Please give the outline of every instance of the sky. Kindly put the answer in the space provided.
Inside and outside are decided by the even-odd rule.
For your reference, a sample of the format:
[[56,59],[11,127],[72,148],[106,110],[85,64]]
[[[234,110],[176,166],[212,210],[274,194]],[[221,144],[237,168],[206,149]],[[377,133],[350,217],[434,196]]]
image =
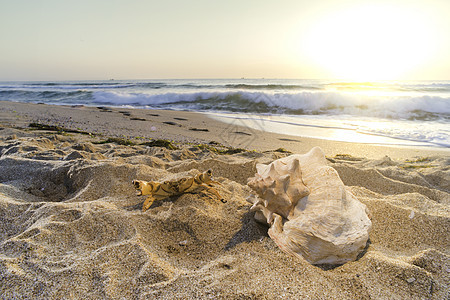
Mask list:
[[230,0],[224,1],[202,0],[166,0],[162,1],[142,0],[0,0],[0,80],[162,79],[175,78],[276,78],[370,80],[450,80],[450,0],[396,0],[392,1],[362,0]]

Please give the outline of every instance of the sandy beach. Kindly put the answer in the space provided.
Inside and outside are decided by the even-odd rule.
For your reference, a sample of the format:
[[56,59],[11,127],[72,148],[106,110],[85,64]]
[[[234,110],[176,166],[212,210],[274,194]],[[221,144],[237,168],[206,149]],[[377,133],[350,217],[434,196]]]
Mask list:
[[[449,299],[450,292],[450,152],[448,148],[384,146],[296,137],[258,131],[234,124],[224,124],[196,112],[77,106],[58,106],[0,101],[0,294],[7,299],[209,299]],[[330,166],[336,169],[347,188],[369,209],[372,225],[369,243],[358,260],[341,265],[312,265],[280,250],[267,234],[267,227],[255,222],[246,198],[252,193],[246,181],[255,174],[256,163],[268,163],[292,153],[306,153],[316,145],[323,150]],[[140,211],[144,197],[137,196],[132,183],[133,179],[163,181],[192,175],[210,169],[221,184],[217,189],[227,203],[203,193],[190,193],[155,202],[147,212]]]

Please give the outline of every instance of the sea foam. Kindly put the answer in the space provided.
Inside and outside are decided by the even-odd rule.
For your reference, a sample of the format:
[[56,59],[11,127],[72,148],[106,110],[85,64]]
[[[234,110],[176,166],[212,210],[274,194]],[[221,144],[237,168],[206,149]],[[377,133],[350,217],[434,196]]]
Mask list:
[[94,102],[111,105],[128,105],[144,107],[205,110],[210,111],[222,111],[264,113],[311,115],[325,114],[330,115],[347,115],[409,119],[448,119],[450,115],[450,98],[435,96],[376,96],[356,95],[348,93],[332,92],[271,93],[238,91],[240,92],[208,92],[151,94],[147,93],[133,93],[110,91],[106,92],[93,92]]

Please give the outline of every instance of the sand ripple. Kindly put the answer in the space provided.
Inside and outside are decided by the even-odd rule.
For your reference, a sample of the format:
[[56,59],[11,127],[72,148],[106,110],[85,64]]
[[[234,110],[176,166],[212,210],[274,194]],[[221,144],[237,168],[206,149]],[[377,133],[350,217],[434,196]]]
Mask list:
[[[430,158],[426,167],[417,167],[421,162],[395,162],[389,159],[374,161],[344,157],[331,159],[330,164],[337,169],[343,181],[370,210],[373,226],[367,250],[358,261],[339,266],[314,266],[284,254],[267,235],[267,228],[255,223],[246,200],[251,190],[245,185],[247,178],[253,175],[256,162],[269,162],[284,153],[246,153],[231,155],[220,155],[188,145],[176,150],[155,147],[94,144],[87,137],[51,135],[43,137],[7,129],[0,142],[0,294],[6,298],[62,299],[67,298],[184,298],[243,298],[262,299],[283,298],[370,299],[443,299],[449,296],[450,272],[450,167],[446,158]],[[131,184],[132,179],[163,180],[184,176],[212,168],[222,185],[217,188],[228,202],[224,204],[204,193],[188,194],[154,203],[146,213],[140,211],[143,198],[137,196]]]

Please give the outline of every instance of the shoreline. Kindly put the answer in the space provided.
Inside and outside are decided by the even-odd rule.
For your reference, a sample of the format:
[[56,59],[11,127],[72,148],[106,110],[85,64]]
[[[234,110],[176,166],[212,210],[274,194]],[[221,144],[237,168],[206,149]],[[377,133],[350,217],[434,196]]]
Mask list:
[[435,156],[450,156],[450,148],[446,148],[423,146],[381,145],[352,142],[345,142],[323,139],[295,136],[263,131],[243,126],[239,122],[231,123],[225,123],[212,118],[205,113],[186,111],[140,109],[131,108],[76,106],[38,104],[4,101],[0,101],[0,124],[9,126],[26,128],[31,122],[40,122],[47,125],[56,125],[70,129],[79,129],[93,134],[117,137],[148,139],[165,139],[183,143],[207,143],[213,141],[230,147],[261,151],[268,151],[283,148],[294,153],[305,153],[315,146],[321,147],[327,156],[346,154],[357,157],[363,157],[371,159],[379,159],[387,156],[393,159],[399,159]]
[[450,146],[437,143],[432,143],[421,141],[417,141],[368,132],[364,130],[360,131],[357,129],[329,123],[332,119],[328,120],[328,125],[321,120],[318,124],[314,119],[305,118],[301,116],[265,115],[230,113],[206,113],[213,118],[228,124],[238,122],[247,127],[262,131],[289,135],[293,136],[334,141],[349,142],[355,142],[365,144],[381,146],[404,146],[412,148],[417,147],[427,147],[431,149],[448,149]]

